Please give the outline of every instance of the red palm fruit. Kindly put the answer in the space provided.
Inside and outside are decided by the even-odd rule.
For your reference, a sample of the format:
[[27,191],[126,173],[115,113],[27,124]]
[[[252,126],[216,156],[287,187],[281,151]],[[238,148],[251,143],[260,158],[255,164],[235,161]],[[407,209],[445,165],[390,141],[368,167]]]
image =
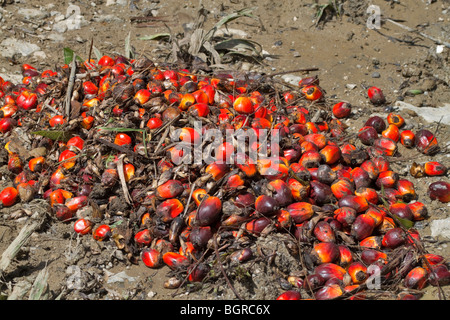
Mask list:
[[415,144],[418,151],[424,154],[429,155],[433,155],[440,151],[440,147],[439,147],[437,139],[434,134],[429,131],[430,130],[423,129],[419,131],[418,131],[415,136]]
[[368,202],[367,201],[363,196],[347,195],[340,199],[338,202],[339,207],[350,207],[356,210],[357,213],[361,213],[367,210],[369,206]]
[[131,145],[132,144],[132,140],[130,136],[128,134],[122,133],[118,133],[115,137],[114,142],[116,145],[123,146]]
[[67,141],[66,146],[74,151],[78,151],[82,150],[84,145],[84,141],[81,137],[77,136],[74,136]]
[[74,167],[76,163],[77,155],[77,154],[72,151],[68,149],[67,149],[62,152],[61,153],[59,157],[59,162],[62,164],[60,165],[66,169],[70,169]]
[[344,268],[347,268],[353,261],[353,256],[352,252],[348,246],[344,245],[338,245],[339,253],[340,251],[339,260],[339,265]]
[[275,225],[278,230],[287,230],[291,227],[292,223],[292,219],[288,211],[286,210],[278,210],[275,215],[276,216],[276,220]]
[[354,284],[361,284],[365,282],[365,281],[368,277],[367,271],[367,267],[362,263],[358,261],[352,262],[349,266],[347,271],[350,276],[353,283]]
[[440,176],[445,175],[447,171],[447,167],[440,163],[436,161],[430,161],[425,163],[424,163],[423,167],[424,173],[428,176]]
[[351,104],[347,102],[339,102],[335,104],[332,109],[332,112],[335,117],[339,119],[343,118],[347,118],[351,113]]
[[335,278],[342,280],[344,279],[344,275],[348,272],[342,267],[334,263],[324,263],[315,267],[314,271],[313,273],[320,276],[325,281]]
[[421,202],[416,201],[416,202],[411,203],[407,204],[412,213],[414,222],[415,221],[418,221],[423,220],[428,217],[428,211],[426,205]]
[[103,67],[110,67],[114,66],[115,62],[112,58],[106,55],[100,58],[97,64]]
[[363,213],[357,216],[354,222],[351,227],[351,234],[355,239],[359,241],[372,235],[373,232],[376,226],[376,222],[374,218],[373,218],[368,214]]
[[83,111],[82,116],[82,121],[81,123],[82,127],[88,130],[93,126],[94,120],[95,120],[93,116],[88,116],[85,111],[84,113]]
[[206,117],[210,112],[210,107],[205,103],[197,103],[191,106],[190,106],[188,110],[192,115],[200,117]]
[[195,265],[191,265],[188,269],[188,275],[189,273],[188,280],[191,282],[201,282],[207,276],[210,271],[210,266],[204,263],[200,263]]
[[443,203],[447,203],[450,202],[450,183],[449,183],[445,181],[438,181],[429,185],[427,193],[431,200],[437,200]]
[[183,212],[184,208],[183,204],[177,199],[171,198],[173,199],[169,199],[165,200],[158,205],[155,212],[158,217],[160,217],[161,221],[165,223],[171,222],[171,221]]
[[302,287],[308,292],[315,291],[319,288],[320,288],[324,285],[325,281],[320,275],[316,274],[311,274],[307,276],[306,276],[303,282],[303,283]]
[[257,236],[261,234],[261,233],[266,227],[272,223],[272,221],[266,217],[262,217],[260,218],[254,219],[250,221],[245,225],[247,232],[248,232]]
[[257,197],[255,203],[255,208],[257,212],[261,214],[266,216],[269,215],[274,214],[277,209],[278,211],[278,205],[276,200],[270,196],[264,195],[260,195],[262,196]]
[[387,119],[388,124],[398,126],[396,127],[400,128],[405,124],[405,120],[404,119],[401,115],[397,114],[391,112],[391,113],[388,114]]
[[182,194],[184,190],[183,184],[178,180],[176,180],[172,179],[167,181],[161,185],[156,188],[156,194],[158,198],[164,199],[175,198]]
[[355,168],[351,170],[351,174],[353,178],[353,181],[355,185],[355,188],[358,189],[362,187],[367,187],[369,186],[371,181],[369,176],[367,172],[359,167],[355,167]]
[[375,165],[378,169],[379,172],[381,173],[381,172],[390,170],[390,164],[384,157],[380,156],[375,156],[377,157],[372,158],[372,160]]
[[445,264],[437,264],[439,265],[432,266],[431,270],[429,273],[428,281],[431,285],[436,287],[439,286],[441,287],[450,284],[450,272]]
[[400,134],[400,140],[401,144],[407,148],[411,148],[414,147],[415,143],[415,135],[413,131],[409,130],[403,130]]
[[341,223],[344,228],[348,228],[353,224],[356,219],[357,215],[357,213],[355,209],[350,207],[340,207],[334,211],[334,217],[337,221]]
[[354,188],[354,184],[350,181],[347,179],[341,179],[334,181],[331,185],[331,190],[333,194],[338,200],[348,195],[353,195],[355,190]]
[[318,152],[319,151],[316,145],[315,144],[305,140],[306,141],[301,142],[300,145],[301,152],[304,153],[312,151]]
[[209,240],[212,238],[213,234],[210,226],[204,226],[202,227],[198,226],[194,226],[191,231],[189,237],[190,242],[192,243],[195,249],[199,250],[205,248],[207,245]]
[[385,234],[382,239],[382,246],[391,249],[393,249],[405,243],[407,235],[406,235],[405,231],[400,228],[395,228],[388,230]]
[[389,138],[383,137],[377,138],[379,139],[374,140],[373,145],[377,150],[381,151],[383,155],[389,156],[393,156],[397,151],[397,145],[395,141]]
[[390,170],[386,170],[388,171],[383,171],[379,174],[377,179],[375,182],[376,186],[380,188],[382,187],[386,189],[387,188],[393,188],[396,186],[398,179],[399,181],[399,176],[397,172]]
[[198,208],[196,212],[195,219],[199,226],[207,226],[211,225],[216,222],[220,219],[220,215],[222,211],[222,203],[219,198],[214,196],[210,196],[202,201]]
[[324,183],[328,185],[332,185],[332,183],[336,180],[337,176],[337,175],[336,171],[332,169],[329,165],[325,164],[321,164],[317,169],[317,180],[322,183]]
[[143,229],[135,234],[134,238],[134,242],[139,246],[146,246],[150,245],[152,241],[152,237],[150,232],[149,229]]
[[245,208],[253,206],[255,202],[255,197],[252,193],[246,192],[248,193],[241,193],[237,195],[234,204],[239,208]]
[[327,137],[323,134],[319,133],[312,133],[304,136],[305,140],[316,145],[318,150],[320,150],[324,148],[327,145],[328,141]]
[[230,259],[232,262],[241,263],[245,262],[249,260],[253,257],[253,253],[252,249],[247,247],[248,248],[245,248],[237,250],[230,254]]
[[380,171],[379,170],[374,161],[370,160],[365,160],[360,166],[360,168],[367,172],[368,175],[371,180],[375,180],[378,176]]
[[382,132],[382,136],[386,138],[388,138],[394,141],[394,142],[398,142],[400,139],[400,133],[399,128],[395,125],[391,124]]
[[309,85],[301,88],[301,92],[307,100],[314,101],[318,100],[323,97],[323,93],[321,89],[318,85]]
[[378,204],[379,198],[377,193],[375,189],[367,187],[360,187],[355,191],[355,195],[364,197],[367,201],[368,203],[375,204],[375,205]]
[[11,131],[14,126],[16,126],[17,123],[15,119],[9,118],[3,118],[1,119],[0,120],[0,131],[1,133],[5,133]]
[[224,163],[214,162],[213,162],[206,167],[205,171],[206,173],[211,175],[212,178],[216,181],[220,179],[227,173],[228,173],[229,169],[228,165]]
[[300,292],[299,292],[295,290],[289,290],[279,295],[276,299],[277,300],[300,300],[302,299],[301,296]]
[[304,184],[293,178],[288,179],[288,185],[291,191],[292,196],[294,201],[301,201],[305,200],[308,196],[310,191],[310,185],[308,184]]
[[93,232],[93,236],[94,240],[101,241],[107,240],[112,235],[111,230],[111,229],[108,225],[104,224],[102,224],[95,228]]
[[59,115],[56,115],[51,118],[50,117],[49,123],[51,127],[54,127],[62,125],[66,123],[67,122],[65,118],[63,116]]
[[320,153],[316,151],[310,151],[303,153],[303,154],[300,159],[299,162],[300,165],[307,169],[312,168],[317,168],[321,162],[322,161],[322,157]]
[[383,119],[379,116],[373,116],[369,118],[364,125],[365,126],[370,126],[375,128],[378,134],[381,134],[386,128],[386,124]]
[[368,89],[367,93],[370,100],[372,104],[379,105],[384,104],[386,101],[385,97],[381,89],[377,87],[373,86]]
[[203,103],[208,104],[209,100],[209,98],[207,94],[202,90],[199,89],[191,93],[194,95],[196,103]]
[[202,188],[197,188],[199,189],[195,189],[192,193],[192,198],[196,204],[198,206],[205,197],[208,197],[208,194],[206,190]]
[[311,256],[314,261],[318,265],[325,263],[332,263],[338,260],[339,258],[340,252],[338,246],[333,242],[320,242],[316,244],[315,244],[312,250],[311,251]]
[[446,260],[445,259],[443,256],[435,254],[427,253],[423,255],[422,258],[424,260],[422,266],[424,268],[428,271],[430,271],[429,266],[434,266],[442,263]]
[[406,203],[399,202],[390,205],[389,210],[393,215],[403,219],[406,219],[412,221],[413,219],[413,215],[411,210]]
[[87,205],[88,203],[88,197],[83,195],[80,195],[82,196],[73,197],[66,200],[65,204],[71,211],[75,212],[79,209]]
[[197,144],[201,141],[201,137],[199,133],[193,128],[187,127],[181,129],[176,131],[179,135],[178,137],[180,141],[186,142],[188,143]]
[[382,240],[383,238],[379,236],[369,236],[359,242],[359,246],[363,248],[380,249],[381,249],[382,245]]
[[416,289],[420,290],[424,288],[425,287],[427,283],[427,279],[428,275],[427,270],[421,267],[416,267],[409,271],[408,273],[404,279],[404,283],[403,281],[405,287],[411,289]]
[[339,147],[337,146],[327,145],[319,151],[322,157],[323,162],[327,164],[333,164],[337,162],[341,157],[341,151]]
[[417,195],[415,191],[414,185],[411,181],[404,179],[399,179],[397,182],[397,186],[396,188],[399,192],[404,202],[409,202],[416,199]]
[[74,227],[73,227],[75,232],[81,235],[85,235],[91,232],[93,224],[90,220],[84,218],[80,218],[74,223]]
[[281,157],[272,157],[270,158],[258,158],[256,165],[257,165],[257,169],[260,175],[264,176],[266,179],[271,180],[284,179],[288,176],[289,172],[289,164],[285,158]]
[[56,189],[50,193],[48,199],[49,197],[50,204],[52,207],[57,204],[64,204],[65,200],[71,197],[67,193],[66,196],[62,189]]
[[8,207],[13,205],[17,202],[18,198],[18,192],[16,188],[12,187],[5,187],[0,193],[0,203],[1,203],[3,207]]
[[251,114],[255,111],[253,103],[250,98],[249,98],[245,96],[239,96],[233,103],[233,107],[235,111],[241,114]]
[[362,144],[369,146],[373,145],[374,142],[377,138],[378,140],[378,134],[375,128],[371,126],[363,126],[358,132],[358,137]]
[[114,186],[115,186],[119,179],[119,176],[117,170],[113,168],[107,168],[109,169],[105,169],[101,177],[101,184],[106,188],[111,188]]
[[290,204],[286,209],[289,213],[295,223],[298,224],[310,219],[314,214],[315,212],[314,206],[309,203],[305,202],[295,202],[297,203]]
[[21,108],[25,110],[29,110],[34,108],[37,106],[38,102],[38,98],[36,93],[29,92],[28,90],[23,90],[20,95],[17,97],[16,102],[17,107]]
[[234,158],[234,147],[232,143],[226,141],[216,147],[215,152],[215,160],[220,163],[225,163],[230,164],[232,161],[233,156]]
[[146,125],[151,130],[159,128],[163,125],[163,121],[158,117],[153,117],[149,119]]
[[0,108],[0,117],[3,118],[10,118],[16,113],[18,109],[16,105],[4,105],[4,106]]
[[174,270],[177,269],[181,268],[186,267],[189,265],[189,261],[187,257],[176,252],[167,252],[163,254],[162,259],[165,264],[170,268]]
[[311,189],[310,192],[310,198],[314,200],[314,202],[318,205],[322,205],[328,203],[330,203],[334,201],[334,196],[329,185],[314,180],[310,182]]
[[313,230],[313,233],[317,239],[321,242],[335,242],[336,240],[335,232],[334,231],[329,223],[325,221],[319,221],[316,225]]
[[383,252],[378,250],[367,248],[365,248],[361,253],[361,259],[366,265],[370,265],[378,261],[382,261],[385,262],[387,261],[387,257],[386,253]]
[[161,252],[156,249],[152,248],[144,248],[141,252],[141,259],[146,266],[150,268],[159,268],[162,264],[162,256]]
[[91,81],[84,81],[82,85],[82,87],[84,95],[92,95],[97,94],[98,90],[98,87]]

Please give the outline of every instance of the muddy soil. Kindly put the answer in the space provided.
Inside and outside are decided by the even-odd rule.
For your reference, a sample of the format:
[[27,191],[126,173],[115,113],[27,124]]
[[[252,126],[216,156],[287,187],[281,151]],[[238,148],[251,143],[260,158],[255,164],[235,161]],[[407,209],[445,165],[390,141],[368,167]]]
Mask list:
[[[355,0],[337,1],[339,11],[325,10],[319,20],[318,13],[329,1],[287,0],[283,1],[261,0],[188,1],[128,0],[55,1],[51,0],[0,0],[0,77],[21,81],[20,64],[27,63],[43,70],[64,64],[63,48],[68,47],[87,59],[91,42],[102,54],[123,54],[126,37],[130,34],[131,43],[137,53],[146,55],[154,61],[164,61],[168,53],[163,42],[139,39],[144,36],[166,32],[179,33],[195,19],[201,2],[208,13],[207,26],[211,26],[223,16],[241,9],[254,7],[253,16],[228,23],[229,33],[260,43],[266,57],[258,63],[253,60],[230,62],[227,67],[238,72],[281,73],[275,79],[295,82],[300,77],[317,75],[329,99],[349,101],[354,107],[351,118],[346,121],[351,130],[358,130],[370,115],[378,114],[384,117],[402,101],[419,108],[415,111],[401,110],[409,129],[423,128],[435,132],[443,150],[433,158],[399,146],[400,157],[392,165],[402,176],[414,182],[419,199],[427,205],[431,218],[416,224],[427,250],[448,258],[450,254],[448,230],[437,234],[432,232],[433,221],[449,219],[449,205],[430,200],[426,193],[428,185],[437,180],[448,181],[448,177],[431,177],[415,179],[408,173],[412,162],[440,161],[449,167],[448,149],[450,137],[450,122],[427,121],[417,110],[440,110],[450,103],[450,48],[438,43],[450,43],[450,2],[446,0],[359,1]],[[73,234],[72,225],[48,221],[22,248],[1,279],[1,294],[8,297],[18,285],[29,286],[44,267],[48,268],[49,299],[193,299],[236,299],[226,282],[176,290],[164,289],[163,284],[169,271],[166,267],[156,270],[150,269],[141,264],[131,264],[113,242],[98,242],[86,237],[80,238]],[[257,241],[264,253],[277,253],[270,266],[265,258],[236,268],[234,285],[239,295],[246,299],[274,299],[284,291],[281,274],[291,272],[297,263],[282,244],[282,235],[270,235]],[[0,222],[0,252],[4,251],[17,235],[29,217],[11,218],[11,211],[3,210]],[[366,89],[372,85],[381,87],[390,103],[385,107],[374,107],[367,98]],[[382,16],[380,29],[370,29],[367,24],[369,4],[378,5]],[[428,286],[422,299],[439,299],[438,289]],[[422,33],[410,32],[387,19],[391,19]],[[319,68],[310,73],[294,72],[299,68]],[[78,8],[81,19],[73,20],[72,7]],[[395,295],[386,293],[379,298],[394,299]],[[12,42],[20,45],[10,52]],[[133,17],[148,17],[139,21]],[[450,292],[448,286],[445,290],[448,298]],[[25,292],[20,298],[27,299]]]

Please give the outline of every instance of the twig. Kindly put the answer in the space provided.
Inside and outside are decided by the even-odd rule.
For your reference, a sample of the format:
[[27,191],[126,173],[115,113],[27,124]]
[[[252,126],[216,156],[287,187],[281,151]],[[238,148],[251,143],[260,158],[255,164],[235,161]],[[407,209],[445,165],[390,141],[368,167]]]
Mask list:
[[72,93],[75,81],[76,71],[76,54],[74,53],[73,55],[71,71],[65,100],[65,115],[67,118],[67,120],[70,120],[70,115],[71,103]]
[[388,18],[387,17],[386,21],[390,22],[395,25],[407,31],[417,33],[423,37],[428,39],[440,45],[443,45],[449,48],[450,48],[450,43],[442,41],[426,34],[422,32],[404,25],[392,20]]

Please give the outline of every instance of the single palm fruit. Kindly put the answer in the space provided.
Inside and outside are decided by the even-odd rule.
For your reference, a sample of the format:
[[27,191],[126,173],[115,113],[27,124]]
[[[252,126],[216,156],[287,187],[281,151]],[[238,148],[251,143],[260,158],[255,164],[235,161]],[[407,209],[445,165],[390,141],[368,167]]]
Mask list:
[[404,284],[406,288],[412,289],[416,289],[420,290],[424,288],[426,286],[428,278],[428,274],[427,270],[421,267],[416,267],[409,271],[408,273],[404,279]]
[[360,187],[355,191],[355,195],[364,197],[369,204],[374,204],[374,205],[378,204],[379,200],[379,198],[378,194],[375,189],[367,187]]
[[355,209],[350,207],[340,207],[334,211],[334,218],[341,223],[344,228],[348,228],[352,226],[352,225],[356,219],[357,215],[357,213]]
[[103,241],[108,239],[111,235],[111,229],[108,225],[104,224],[100,225],[94,229],[93,234],[93,238],[98,241]]
[[334,196],[339,200],[348,195],[353,195],[355,191],[354,183],[347,179],[338,179],[331,184],[331,190]]
[[313,230],[313,233],[318,240],[322,242],[335,242],[336,240],[335,233],[331,226],[328,222],[324,221],[319,221],[316,225]]
[[446,174],[447,172],[447,167],[440,163],[441,162],[434,161],[431,161],[424,163],[423,167],[424,173],[428,176],[441,176]]
[[438,264],[433,266],[429,272],[429,275],[428,280],[431,285],[437,287],[435,286],[439,286],[441,287],[450,284],[450,272],[445,264]]
[[163,254],[162,259],[165,264],[170,268],[174,270],[177,269],[184,267],[187,267],[189,264],[188,258],[176,252],[167,252]]
[[396,188],[399,192],[404,202],[409,202],[416,199],[418,197],[417,196],[413,182],[410,181],[406,179],[398,179]]
[[382,239],[384,239],[380,236],[370,236],[365,238],[359,242],[359,246],[363,248],[380,249],[381,249],[382,245]]
[[172,179],[167,181],[161,185],[157,187],[156,192],[157,197],[164,199],[175,198],[182,194],[184,190],[183,184],[178,180],[176,180]]
[[399,179],[399,174],[394,171],[391,170],[381,171],[375,183],[377,187],[381,188],[383,185],[383,188],[393,188],[396,186],[397,182]]
[[329,300],[334,299],[344,294],[344,290],[342,288],[339,284],[333,283],[334,284],[326,285],[321,288],[316,292],[314,296],[316,300]]
[[268,218],[266,217],[262,217],[260,218],[254,219],[246,223],[246,230],[251,234],[253,234],[257,236],[260,235],[263,230],[273,222]]
[[61,153],[59,157],[59,161],[64,168],[66,169],[70,169],[74,167],[75,166],[77,157],[78,157],[77,154],[72,151],[68,149],[66,149]]
[[199,264],[189,266],[188,270],[187,271],[189,275],[187,279],[191,282],[200,282],[209,274],[210,270],[211,269],[209,265],[204,263],[197,263]]
[[413,131],[409,130],[402,130],[400,134],[400,140],[401,144],[405,146],[407,148],[413,148],[415,145],[415,135]]
[[233,103],[233,107],[235,111],[241,114],[249,114],[253,113],[255,109],[254,108],[253,101],[252,103],[251,99],[245,96],[239,96]]
[[344,245],[338,245],[339,253],[340,251],[339,260],[339,265],[344,268],[347,268],[353,261],[353,256],[352,252],[348,246]]
[[411,210],[406,203],[400,202],[398,202],[390,205],[389,210],[392,214],[400,218],[405,219],[412,221],[414,216]]
[[360,284],[366,282],[364,281],[368,278],[367,269],[367,268],[362,262],[356,261],[352,263],[349,266],[347,271],[350,276],[353,283],[354,284]]
[[219,198],[214,196],[210,196],[201,202],[201,203],[197,209],[195,219],[199,226],[207,226],[211,225],[216,222],[220,219],[220,215],[222,211],[222,203]]
[[334,263],[324,263],[315,267],[314,271],[313,273],[318,275],[326,281],[330,280],[328,279],[336,278],[340,280],[344,280],[344,275],[348,272],[342,267]]
[[315,212],[314,206],[309,203],[305,202],[297,202],[288,206],[286,209],[289,213],[295,223],[298,224],[310,219],[314,214]]
[[18,198],[18,192],[16,188],[12,187],[5,187],[0,193],[0,204],[1,202],[2,206],[7,207],[11,206],[15,204]]
[[381,138],[375,139],[373,143],[373,147],[381,152],[381,154],[388,156],[394,156],[398,149],[397,144],[395,141],[389,138],[385,137],[382,136]]
[[361,128],[358,133],[358,137],[361,142],[362,143],[367,146],[371,146],[378,137],[378,133],[374,127],[372,126],[365,126]]
[[266,216],[271,215],[277,210],[278,210],[277,202],[273,197],[266,195],[262,195],[258,197],[257,196],[255,203],[255,208],[257,212],[261,214]]
[[386,101],[385,97],[381,89],[377,87],[373,86],[368,89],[367,93],[370,100],[372,104],[379,105],[384,104]]
[[335,104],[332,109],[332,112],[335,117],[339,119],[346,118],[351,114],[351,104],[347,102],[339,102]]
[[445,181],[438,181],[429,185],[429,187],[427,193],[431,200],[437,200],[443,203],[447,203],[450,202],[450,183],[449,183]]
[[277,180],[270,181],[267,186],[267,188],[271,191],[273,199],[274,199],[279,207],[284,207],[292,203],[293,199],[291,190],[286,182],[280,179],[275,179]]
[[299,292],[295,290],[289,290],[279,295],[276,299],[277,300],[300,300],[302,299],[301,296],[300,292]]
[[205,173],[210,174],[215,181],[216,181],[222,178],[223,176],[229,172],[229,167],[228,165],[224,163],[220,163],[216,161],[211,163],[206,167],[205,172]]
[[79,234],[84,235],[90,233],[92,229],[93,224],[90,220],[83,218],[79,218],[74,224],[74,231]]
[[364,213],[357,216],[354,222],[351,227],[351,235],[357,239],[359,241],[367,237],[371,236],[376,226],[376,221],[368,214]]
[[399,128],[395,125],[393,124],[389,124],[389,126],[383,131],[381,135],[386,138],[388,138],[394,141],[394,142],[398,142],[400,139],[400,132]]
[[369,248],[365,248],[362,252],[361,255],[361,259],[366,265],[370,265],[378,261],[387,261],[387,254],[381,251]]
[[167,199],[160,203],[157,207],[155,212],[157,216],[161,219],[162,222],[166,223],[170,222],[183,212],[184,208],[184,207],[180,200],[173,198],[171,199]]
[[434,134],[429,131],[430,130],[423,129],[416,133],[415,138],[415,145],[418,151],[424,154],[429,155],[433,155],[440,151],[440,146],[439,148],[438,142]]
[[350,207],[356,210],[357,213],[361,213],[366,211],[368,209],[369,205],[369,204],[364,196],[348,195],[343,197],[342,197],[338,202],[339,207]]
[[233,262],[241,263],[245,262],[249,260],[253,257],[253,253],[252,249],[247,247],[248,248],[245,248],[237,250],[230,254],[230,260]]
[[383,237],[382,240],[382,246],[390,249],[393,249],[405,243],[407,235],[406,234],[401,228],[394,228],[392,229],[387,231]]
[[161,252],[156,249],[152,248],[144,248],[141,252],[141,259],[146,266],[150,268],[159,268],[162,264],[163,263],[162,256]]
[[320,242],[316,244],[315,244],[312,250],[311,251],[311,256],[315,262],[317,264],[330,263],[335,262],[339,258],[340,252],[338,246],[333,242]]

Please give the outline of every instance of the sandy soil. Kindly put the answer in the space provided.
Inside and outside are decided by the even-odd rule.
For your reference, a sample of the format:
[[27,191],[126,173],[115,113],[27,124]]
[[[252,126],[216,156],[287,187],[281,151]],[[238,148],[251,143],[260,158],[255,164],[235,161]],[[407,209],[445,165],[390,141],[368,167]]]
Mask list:
[[[366,25],[368,1],[336,1],[340,6],[340,15],[327,13],[317,20],[318,7],[311,1],[232,0],[222,1],[210,0],[202,4],[209,12],[205,30],[225,15],[244,8],[255,7],[252,13],[256,18],[243,18],[229,24],[230,31],[260,44],[267,56],[260,64],[249,61],[239,61],[229,64],[230,69],[240,72],[248,71],[269,74],[286,72],[294,80],[305,75],[294,70],[315,67],[319,70],[307,74],[318,76],[328,98],[349,101],[354,107],[352,116],[347,122],[350,128],[359,129],[371,114],[387,115],[396,101],[403,101],[418,107],[442,107],[450,101],[449,78],[449,47],[437,54],[437,43],[433,39],[450,42],[450,1],[370,1],[380,7],[383,18],[393,19],[432,38],[408,31],[388,21],[383,21],[380,29],[371,30]],[[0,0],[0,44],[8,39],[14,39],[37,45],[40,49],[29,55],[0,56],[0,75],[5,78],[20,75],[20,64],[28,63],[42,70],[63,64],[63,48],[68,47],[84,58],[88,57],[91,40],[103,54],[120,54],[124,52],[125,38],[131,33],[131,43],[137,53],[146,55],[154,61],[163,61],[167,53],[165,44],[138,38],[171,30],[174,35],[183,31],[183,25],[194,21],[199,7],[198,1],[143,1],[100,0],[84,1],[24,1]],[[113,243],[101,243],[87,239],[80,240],[73,235],[71,224],[47,224],[43,231],[35,233],[2,276],[2,293],[7,296],[18,283],[32,283],[38,272],[46,265],[49,271],[50,298],[77,299],[216,299],[235,299],[234,293],[224,283],[217,287],[209,285],[189,294],[184,289],[170,290],[162,288],[169,269],[151,270],[142,265],[132,265],[115,249]],[[409,174],[409,167],[413,161],[424,162],[433,159],[450,166],[447,153],[450,134],[447,124],[429,123],[415,113],[406,111],[402,114],[411,129],[426,128],[436,133],[444,152],[432,157],[419,155],[416,151],[400,147],[401,159],[392,165],[402,175],[414,181],[419,198],[427,205],[431,214],[430,219],[417,224],[427,250],[449,257],[448,237],[431,237],[430,227],[432,220],[449,218],[449,206],[428,199],[426,192],[430,182],[443,179],[448,181],[448,177],[413,179]],[[274,299],[283,291],[278,274],[263,261],[251,265],[251,279],[244,277],[235,283],[236,289],[247,299]],[[0,223],[0,253],[15,239],[27,219],[16,220],[2,219]],[[66,14],[70,4],[77,6],[82,17],[79,29],[54,31],[58,21],[68,21]],[[281,253],[274,263],[277,268],[285,271],[292,262],[282,254],[285,249],[272,237],[259,240],[261,245],[268,250],[276,250]],[[367,99],[366,88],[373,85],[382,88],[391,108],[374,107]],[[429,286],[423,299],[439,299],[436,288]],[[26,7],[42,13],[29,16],[20,11]],[[420,88],[425,94],[409,95],[407,91]],[[143,22],[137,22],[132,17],[156,17]]]

